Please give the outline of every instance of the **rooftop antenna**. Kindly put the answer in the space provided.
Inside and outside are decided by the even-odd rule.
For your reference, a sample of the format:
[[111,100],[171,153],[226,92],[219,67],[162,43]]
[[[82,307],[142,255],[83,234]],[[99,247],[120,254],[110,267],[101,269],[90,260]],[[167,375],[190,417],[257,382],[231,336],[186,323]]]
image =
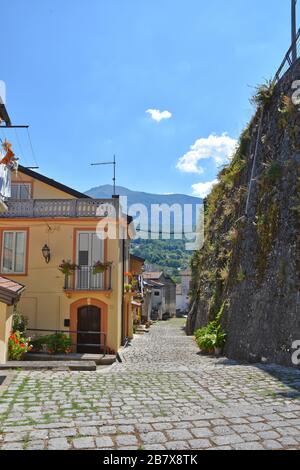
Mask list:
[[294,63],[297,59],[297,46],[296,42],[297,34],[297,23],[296,8],[297,0],[291,0],[291,29],[292,49],[292,62]]
[[112,178],[113,184],[113,194],[115,197],[116,193],[116,158],[114,154],[113,161],[109,162],[103,162],[91,163],[91,166],[111,165],[113,165],[113,180]]

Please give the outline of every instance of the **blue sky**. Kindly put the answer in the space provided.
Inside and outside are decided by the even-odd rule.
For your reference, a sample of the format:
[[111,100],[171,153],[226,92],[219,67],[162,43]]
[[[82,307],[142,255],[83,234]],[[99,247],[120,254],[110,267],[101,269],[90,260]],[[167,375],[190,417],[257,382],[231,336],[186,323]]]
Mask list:
[[[42,173],[83,191],[95,186],[111,182],[111,168],[90,168],[89,162],[111,160],[113,154],[118,155],[117,184],[148,192],[193,194],[193,189],[200,194],[204,187],[198,183],[207,184],[215,179],[218,165],[253,113],[249,100],[255,85],[272,76],[279,65],[290,43],[290,0],[145,0],[25,0],[12,0],[1,5],[1,80],[6,81],[8,109],[14,124],[28,123],[37,160]],[[18,131],[20,147],[14,131],[7,131],[6,136],[12,140],[24,166],[34,165],[25,131]],[[167,111],[162,120],[157,112],[147,110]]]

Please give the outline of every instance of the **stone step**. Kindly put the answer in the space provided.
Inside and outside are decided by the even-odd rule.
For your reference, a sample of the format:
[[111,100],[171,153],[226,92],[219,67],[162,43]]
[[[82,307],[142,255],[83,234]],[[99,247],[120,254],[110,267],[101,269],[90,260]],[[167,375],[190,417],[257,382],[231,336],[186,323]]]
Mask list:
[[39,361],[45,361],[49,362],[56,361],[68,362],[69,363],[74,361],[78,362],[82,362],[91,361],[96,363],[96,365],[109,365],[113,364],[116,360],[116,355],[112,355],[92,354],[85,353],[83,354],[67,354],[69,355],[60,354],[52,355],[44,353],[27,353],[25,356],[25,360],[38,362]]
[[0,370],[14,370],[16,369],[21,370],[53,370],[82,371],[97,371],[97,364],[93,361],[52,361],[9,361],[4,364],[0,364]]

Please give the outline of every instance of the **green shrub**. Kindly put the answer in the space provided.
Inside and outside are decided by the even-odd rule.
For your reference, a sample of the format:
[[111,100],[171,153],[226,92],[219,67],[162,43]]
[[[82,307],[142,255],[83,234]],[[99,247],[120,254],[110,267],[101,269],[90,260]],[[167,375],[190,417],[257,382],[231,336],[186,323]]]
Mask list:
[[196,341],[200,349],[205,352],[209,352],[215,348],[222,348],[225,344],[226,339],[227,335],[220,325],[215,321],[210,323],[205,327],[200,329],[195,332]]
[[62,333],[57,333],[57,334],[40,337],[35,339],[31,343],[35,352],[43,351],[46,349],[47,352],[51,354],[57,354],[61,353],[63,354],[67,354],[71,352],[71,339],[66,334]]
[[264,107],[270,104],[272,98],[274,93],[275,87],[275,82],[271,80],[267,80],[265,84],[259,85],[256,89],[256,93],[254,97],[252,98],[252,102],[259,107]]
[[23,334],[26,330],[28,323],[28,319],[19,313],[20,312],[15,311],[13,315],[12,324],[12,331],[15,332],[19,332]]

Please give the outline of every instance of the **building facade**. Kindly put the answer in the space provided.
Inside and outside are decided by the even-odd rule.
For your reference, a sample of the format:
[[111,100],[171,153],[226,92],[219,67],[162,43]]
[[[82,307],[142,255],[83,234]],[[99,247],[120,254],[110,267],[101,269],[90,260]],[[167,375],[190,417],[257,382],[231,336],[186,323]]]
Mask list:
[[[71,332],[73,350],[77,352],[100,352],[104,350],[114,353],[118,350],[125,338],[132,335],[132,318],[131,307],[124,295],[124,273],[129,267],[128,217],[119,214],[119,198],[99,200],[93,199],[68,187],[23,167],[19,167],[18,172],[12,175],[11,198],[6,201],[8,210],[0,215],[0,266],[1,274],[21,283],[27,288],[20,302],[19,310],[28,320],[28,327],[32,330],[43,330],[44,334],[49,334],[48,330],[61,330]],[[78,267],[67,274],[58,270],[64,260]],[[104,221],[111,222],[114,228],[115,238],[106,238]],[[95,264],[100,263],[105,266],[105,271],[101,272],[96,271]],[[118,218],[108,219],[113,207]],[[99,239],[97,232],[103,234]]]
[[152,315],[153,319],[162,319],[168,317],[174,317],[176,314],[176,283],[167,275],[162,272],[145,272],[143,276],[146,282],[152,286]]
[[190,294],[191,274],[191,270],[187,269],[188,270],[183,271],[180,273],[181,279],[181,283],[176,286],[176,309],[177,313],[187,314],[188,312],[190,301]]

